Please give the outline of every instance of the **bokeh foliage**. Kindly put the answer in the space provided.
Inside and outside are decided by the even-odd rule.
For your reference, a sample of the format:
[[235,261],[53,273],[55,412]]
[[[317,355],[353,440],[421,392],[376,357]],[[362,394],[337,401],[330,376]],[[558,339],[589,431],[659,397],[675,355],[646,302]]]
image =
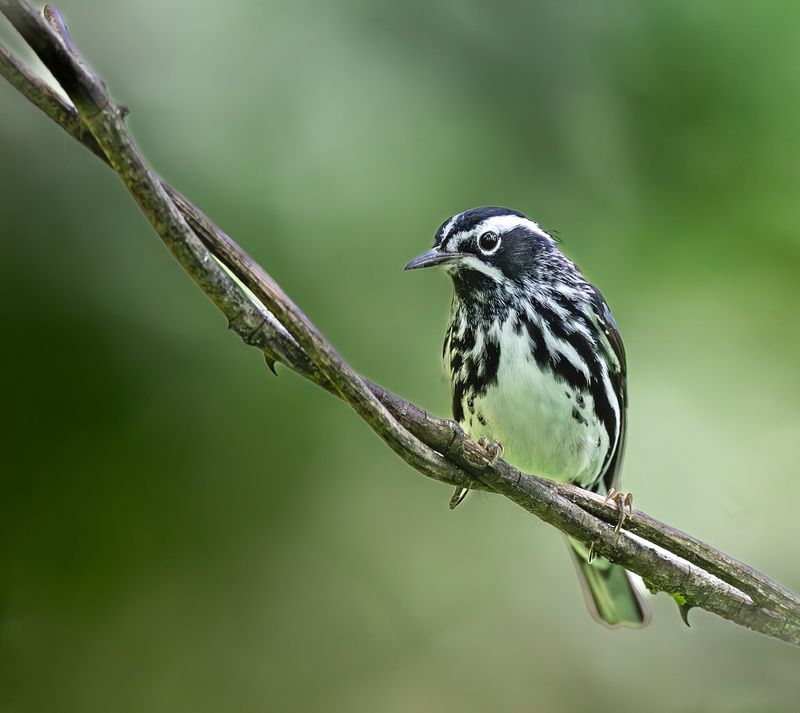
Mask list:
[[[800,77],[795,56],[800,8],[792,2],[422,2],[313,1],[128,3],[65,0],[61,6],[76,40],[118,100],[132,108],[128,122],[156,168],[204,209],[263,263],[360,371],[439,414],[448,413],[447,388],[437,363],[450,290],[443,276],[401,273],[404,261],[427,245],[441,219],[468,206],[496,203],[521,209],[560,235],[567,250],[603,288],[625,336],[630,361],[631,431],[624,480],[641,508],[726,550],[798,590],[800,379],[798,184],[800,177]],[[412,473],[341,404],[283,371],[277,380],[224,329],[224,322],[165,252],[114,175],[3,84],[0,88],[0,290],[4,408],[0,489],[0,711],[529,711],[795,711],[799,692],[797,651],[694,611],[688,630],[665,595],[654,599],[655,623],[644,632],[608,632],[590,621],[559,535],[502,500],[478,494],[450,515],[447,490]],[[4,23],[0,37],[20,48]]]

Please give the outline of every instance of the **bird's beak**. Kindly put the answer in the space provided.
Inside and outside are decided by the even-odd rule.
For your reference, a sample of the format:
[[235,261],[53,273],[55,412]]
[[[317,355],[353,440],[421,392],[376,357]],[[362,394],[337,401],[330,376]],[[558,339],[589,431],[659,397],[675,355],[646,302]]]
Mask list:
[[464,256],[460,253],[455,253],[441,252],[437,246],[412,259],[404,268],[406,271],[442,265],[453,262]]

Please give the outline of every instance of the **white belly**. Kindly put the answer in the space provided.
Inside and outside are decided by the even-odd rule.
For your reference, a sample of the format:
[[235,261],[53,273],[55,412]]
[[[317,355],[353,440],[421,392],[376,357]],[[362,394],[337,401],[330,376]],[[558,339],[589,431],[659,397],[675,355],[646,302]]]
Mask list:
[[609,444],[607,432],[595,415],[591,396],[573,393],[567,384],[555,378],[549,370],[540,370],[530,350],[527,335],[517,335],[507,322],[499,333],[501,349],[496,385],[489,387],[484,395],[464,400],[464,419],[461,425],[473,440],[483,436],[503,444],[505,460],[524,471],[558,480],[588,485],[595,481],[601,469]]

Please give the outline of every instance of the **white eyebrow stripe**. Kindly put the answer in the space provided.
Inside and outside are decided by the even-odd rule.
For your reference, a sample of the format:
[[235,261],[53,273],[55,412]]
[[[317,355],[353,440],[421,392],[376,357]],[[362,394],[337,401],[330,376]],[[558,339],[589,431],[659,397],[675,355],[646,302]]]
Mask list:
[[[457,251],[460,245],[487,231],[491,231],[501,234],[519,227],[525,227],[538,236],[552,241],[551,236],[544,231],[537,223],[529,219],[513,215],[500,215],[486,218],[469,231],[457,233],[445,241],[448,250]],[[448,230],[452,228],[451,222],[447,226]]]
[[533,232],[543,238],[551,238],[538,224],[529,219],[513,215],[499,215],[486,218],[473,229],[472,233],[476,234],[480,232],[491,231],[502,233],[522,226],[526,227]]

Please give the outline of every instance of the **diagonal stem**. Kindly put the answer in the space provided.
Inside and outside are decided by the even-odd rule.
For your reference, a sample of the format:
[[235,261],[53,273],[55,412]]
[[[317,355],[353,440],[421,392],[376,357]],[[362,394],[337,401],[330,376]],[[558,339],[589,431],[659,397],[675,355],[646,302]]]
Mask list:
[[57,8],[46,6],[49,25],[23,0],[0,0],[0,9],[33,48],[75,104],[71,107],[4,48],[0,48],[0,72],[12,85],[118,173],[163,241],[190,275],[230,321],[230,325],[245,342],[262,350],[270,364],[277,360],[351,404],[356,411],[401,457],[423,474],[456,485],[479,487],[500,493],[552,525],[585,542],[597,541],[596,550],[644,577],[653,588],[680,595],[691,606],[702,607],[739,624],[791,643],[800,644],[800,598],[765,576],[692,537],[636,511],[625,529],[637,536],[613,532],[617,514],[588,491],[525,474],[502,461],[491,463],[482,448],[468,439],[455,423],[434,417],[356,374],[269,275],[195,206],[151,171],[123,124],[123,111],[109,99],[104,83],[88,68],[70,39]]

